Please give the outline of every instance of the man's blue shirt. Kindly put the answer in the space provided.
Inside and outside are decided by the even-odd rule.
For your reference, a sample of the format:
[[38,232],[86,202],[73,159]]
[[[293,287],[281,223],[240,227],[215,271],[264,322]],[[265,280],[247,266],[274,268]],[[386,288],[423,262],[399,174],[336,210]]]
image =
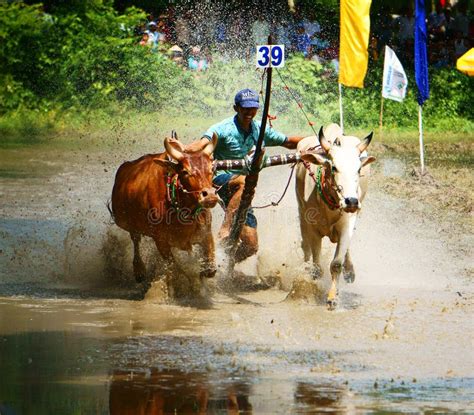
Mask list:
[[[214,151],[214,158],[218,160],[228,160],[243,159],[247,154],[257,143],[260,132],[260,122],[251,121],[251,131],[247,133],[239,127],[237,120],[237,115],[224,120],[212,126],[205,132],[203,136],[211,139],[214,132],[218,135],[217,145]],[[266,126],[263,146],[278,146],[282,145],[286,142],[287,138],[284,134],[280,133],[269,127]],[[238,174],[241,172],[232,170],[233,171],[217,171],[216,175],[224,173],[233,173]]]

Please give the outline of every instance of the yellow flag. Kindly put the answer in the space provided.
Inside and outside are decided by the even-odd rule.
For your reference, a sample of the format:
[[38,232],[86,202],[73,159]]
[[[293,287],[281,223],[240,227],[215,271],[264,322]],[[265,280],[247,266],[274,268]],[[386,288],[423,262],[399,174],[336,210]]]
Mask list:
[[474,76],[474,48],[471,48],[471,49],[459,58],[457,60],[456,67],[458,70],[467,74],[470,76]]
[[340,0],[340,51],[339,56],[340,62],[339,83],[351,87],[363,87],[363,82],[367,71],[368,61],[368,44],[370,28],[370,10],[371,0]]

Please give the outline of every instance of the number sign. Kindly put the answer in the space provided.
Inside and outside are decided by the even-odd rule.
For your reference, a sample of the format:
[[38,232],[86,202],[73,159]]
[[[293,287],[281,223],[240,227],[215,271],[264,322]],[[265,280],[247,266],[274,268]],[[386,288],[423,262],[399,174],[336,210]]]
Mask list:
[[279,68],[284,66],[285,59],[284,50],[284,45],[257,45],[256,66],[259,68],[263,68],[272,67]]

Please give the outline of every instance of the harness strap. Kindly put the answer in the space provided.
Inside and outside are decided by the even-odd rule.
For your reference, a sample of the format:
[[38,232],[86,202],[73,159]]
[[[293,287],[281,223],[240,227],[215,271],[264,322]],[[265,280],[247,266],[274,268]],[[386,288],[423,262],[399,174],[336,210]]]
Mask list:
[[324,169],[321,165],[319,168],[320,176],[320,191],[323,198],[326,203],[330,208],[334,210],[340,208],[340,204],[335,200],[328,194],[325,191],[326,186],[324,186],[325,182],[325,173]]
[[[171,206],[171,208],[178,212],[181,210],[179,198],[179,189],[185,193],[195,193],[195,191],[187,191],[182,185],[179,181],[179,176],[176,172],[175,174],[168,172],[166,177],[167,199]],[[199,203],[192,214],[195,218],[203,210],[203,208]]]
[[332,210],[339,209],[340,207],[339,203],[333,199],[330,195],[326,193],[324,183],[325,185],[325,175],[324,170],[322,166],[318,166],[317,172],[317,176],[315,178],[315,173],[312,171],[310,163],[304,160],[301,160],[304,166],[307,170],[309,175],[312,179],[315,184],[319,194],[326,205]]

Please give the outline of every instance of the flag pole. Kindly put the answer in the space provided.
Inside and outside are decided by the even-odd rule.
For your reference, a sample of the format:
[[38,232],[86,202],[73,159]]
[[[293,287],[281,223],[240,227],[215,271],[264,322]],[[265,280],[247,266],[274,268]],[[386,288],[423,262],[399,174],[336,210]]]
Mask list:
[[383,117],[384,101],[383,94],[381,94],[381,105],[379,121],[379,129],[382,130],[383,128]]
[[343,112],[342,93],[342,85],[343,84],[339,83],[339,100],[340,118],[340,123],[341,131],[344,132],[343,117]]
[[423,132],[422,111],[422,107],[423,106],[419,105],[418,117],[419,131],[419,136],[420,154],[421,174],[422,175],[424,175],[425,166],[424,165],[424,151],[423,136]]

